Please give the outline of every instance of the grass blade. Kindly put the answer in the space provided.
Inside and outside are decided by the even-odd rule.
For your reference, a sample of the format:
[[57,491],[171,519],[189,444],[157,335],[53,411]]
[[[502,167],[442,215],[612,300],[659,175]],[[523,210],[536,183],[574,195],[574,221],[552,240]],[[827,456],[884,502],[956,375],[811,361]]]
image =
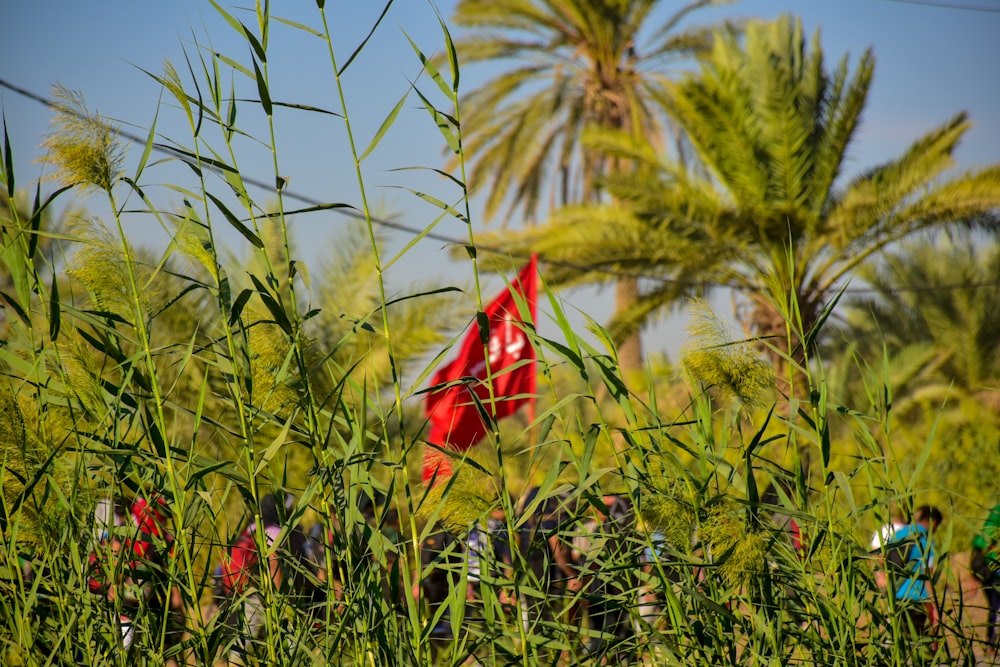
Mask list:
[[231,225],[253,245],[260,249],[264,249],[265,246],[262,240],[251,230],[242,223],[219,199],[210,193],[206,192],[206,196],[210,199],[223,214]]

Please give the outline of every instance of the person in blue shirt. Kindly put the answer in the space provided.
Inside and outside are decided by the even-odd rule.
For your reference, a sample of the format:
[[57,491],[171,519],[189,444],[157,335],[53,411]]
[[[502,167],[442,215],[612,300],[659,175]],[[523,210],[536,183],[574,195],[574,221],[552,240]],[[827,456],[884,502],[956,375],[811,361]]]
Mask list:
[[895,600],[917,632],[928,632],[937,622],[937,609],[933,592],[932,580],[938,557],[932,537],[943,521],[941,511],[934,507],[926,505],[916,509],[911,523],[895,531],[886,549],[899,548],[901,563],[894,577]]

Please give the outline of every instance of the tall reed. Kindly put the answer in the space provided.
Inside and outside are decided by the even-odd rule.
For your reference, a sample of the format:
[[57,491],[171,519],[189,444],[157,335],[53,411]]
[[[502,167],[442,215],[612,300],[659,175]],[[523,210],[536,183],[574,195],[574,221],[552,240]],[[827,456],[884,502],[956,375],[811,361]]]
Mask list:
[[[47,143],[61,185],[44,199],[40,187],[26,216],[14,206],[0,233],[5,271],[0,438],[4,474],[0,550],[0,647],[6,664],[213,664],[233,657],[249,664],[603,664],[894,664],[970,662],[978,648],[962,607],[948,599],[938,647],[907,628],[890,597],[878,589],[861,527],[885,520],[887,504],[911,505],[920,492],[920,464],[907,476],[882,455],[878,438],[891,436],[890,415],[844,410],[829,393],[821,359],[800,367],[807,399],[775,397],[770,371],[747,341],[733,340],[703,308],[683,361],[688,404],[664,409],[662,379],[649,377],[645,395],[632,393],[620,377],[615,347],[600,326],[585,336],[574,329],[557,295],[544,290],[556,334],[529,323],[543,381],[535,420],[494,424],[485,444],[457,463],[453,480],[427,491],[416,476],[422,450],[421,386],[453,345],[443,343],[450,315],[436,329],[407,311],[456,309],[455,288],[430,288],[398,300],[387,289],[386,273],[416,242],[387,257],[360,165],[384,138],[405,103],[415,97],[452,153],[463,157],[458,60],[443,22],[443,59],[432,58],[411,41],[424,76],[395,104],[365,150],[356,140],[342,75],[368,43],[346,57],[336,51],[324,1],[319,0],[315,29],[271,15],[268,3],[256,4],[250,25],[212,1],[218,14],[249,46],[243,58],[198,44],[184,64],[187,79],[170,63],[152,77],[188,124],[188,141],[160,139],[155,120],[132,172],[113,123],[88,111],[81,95],[60,90],[57,123]],[[213,598],[214,570],[247,522],[262,523],[262,500],[273,492],[293,494],[282,516],[283,538],[297,525],[314,526],[320,557],[303,576],[310,595],[272,581],[263,558],[258,566],[261,634],[244,642],[226,625],[226,609],[250,602],[250,592],[227,602]],[[342,208],[358,212],[374,304],[331,339],[338,303],[317,303],[307,264],[297,257],[292,217],[327,215]],[[318,116],[347,139],[359,200],[295,205],[280,170],[279,108]],[[155,544],[170,555],[139,577],[133,563],[97,549],[118,592],[94,591],[95,508],[101,498],[163,497],[172,544]],[[300,31],[324,41],[339,108],[326,110],[274,99],[268,36],[273,29]],[[432,572],[421,560],[421,543],[441,525],[463,539],[497,507],[505,515],[492,539],[511,543],[505,558],[484,552],[476,601],[467,600],[468,558],[453,559],[447,604],[432,610],[413,586]],[[424,239],[444,219],[467,226],[473,298],[463,306],[482,314],[483,306],[464,161],[456,173],[444,174],[444,194],[412,193],[440,213],[418,235]],[[45,229],[40,222],[55,203],[85,188],[107,199],[108,219],[80,218],[65,230]],[[236,119],[261,130],[275,187],[262,191],[242,149],[247,135]],[[125,232],[131,217],[151,217],[170,233],[169,245],[155,252],[135,248]],[[151,194],[153,169],[165,170],[182,206],[162,206]],[[624,524],[594,524],[615,493],[635,509]],[[554,582],[553,548],[577,552],[576,577]],[[142,578],[179,595],[181,618],[137,585]],[[858,452],[843,466],[832,435],[833,422],[850,431]],[[252,259],[236,263],[219,238],[235,230]],[[11,201],[16,191],[9,141],[4,141],[3,180]],[[258,548],[294,567],[290,554],[258,537]],[[622,622],[610,633],[598,623],[600,607]],[[947,529],[936,537],[941,553],[952,551]],[[122,642],[122,617],[134,627],[130,646]],[[39,253],[42,238],[56,242],[58,254]],[[788,538],[790,520],[800,527],[800,548]],[[816,332],[796,331],[793,340],[809,340]],[[154,151],[167,151],[169,159],[151,163]],[[416,330],[423,344],[408,347]]]

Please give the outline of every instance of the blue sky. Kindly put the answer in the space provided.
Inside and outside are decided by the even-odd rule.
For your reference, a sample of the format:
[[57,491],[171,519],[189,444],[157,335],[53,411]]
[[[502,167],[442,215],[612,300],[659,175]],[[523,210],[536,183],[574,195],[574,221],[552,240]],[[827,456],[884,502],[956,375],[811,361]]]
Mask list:
[[[848,53],[854,61],[869,45],[875,49],[876,74],[866,113],[846,170],[849,175],[900,154],[912,140],[965,109],[975,124],[957,154],[962,169],[1000,160],[1000,13],[942,8],[889,0],[745,0],[698,14],[697,24],[727,17],[774,17],[787,11],[801,16],[808,33],[822,29],[822,43],[830,64]],[[184,70],[184,51],[195,58],[200,44],[248,64],[246,43],[205,0],[70,2],[66,0],[9,0],[0,5],[0,79],[47,97],[55,82],[83,93],[90,108],[119,121],[124,129],[143,135],[156,117],[159,132],[187,146],[191,141],[181,113],[161,95],[161,87],[141,69],[161,74],[165,58]],[[374,37],[343,77],[353,132],[361,152],[421,68],[406,35],[428,54],[444,46],[434,6],[425,0],[397,0]],[[370,202],[378,212],[396,212],[401,223],[422,228],[434,218],[434,210],[403,188],[415,188],[451,202],[455,193],[444,181],[419,171],[392,171],[403,167],[443,167],[445,143],[412,95],[396,124],[361,166]],[[341,119],[287,110],[276,113],[279,173],[290,178],[289,189],[315,199],[359,204],[360,195]],[[273,27],[268,51],[273,98],[339,111],[329,58],[321,40],[280,23]],[[10,134],[19,186],[30,187],[41,172],[38,147],[52,114],[40,104],[0,88],[0,101]],[[441,279],[466,284],[472,279],[468,264],[451,261],[442,241],[424,240],[388,273],[389,282],[403,288],[415,281]],[[338,62],[342,65],[385,6],[381,0],[328,1],[327,12]],[[308,263],[322,262],[341,217],[329,214],[296,221],[299,246]],[[681,318],[675,317],[645,333],[646,350],[675,352],[684,339]],[[611,291],[584,290],[564,295],[567,301],[601,321],[611,312]],[[243,171],[267,181],[273,177],[270,155],[248,140],[240,143]],[[310,26],[322,25],[314,2],[272,3],[273,13]],[[162,238],[148,220],[136,220],[129,227],[135,241],[153,243]],[[237,124],[266,137],[262,116],[247,105]],[[451,237],[467,238],[465,227],[454,220],[442,222],[435,231]],[[472,68],[462,72],[462,90],[472,90],[485,74]],[[169,182],[172,167],[162,166],[145,174],[151,184]],[[252,82],[236,75],[237,95],[257,97]],[[435,7],[446,20],[452,13],[455,0],[441,0]],[[255,19],[221,0],[222,4],[251,25]],[[473,230],[484,228],[473,199]],[[179,197],[159,188],[162,201],[177,203]],[[433,95],[435,87],[424,77],[417,85]],[[1000,9],[997,0],[977,0],[981,7]],[[88,210],[101,211],[101,201],[87,200]],[[486,299],[500,282],[486,280]],[[394,235],[391,248],[398,249],[407,239]],[[133,147],[129,160],[133,165],[142,151]],[[681,3],[664,2],[669,10]]]

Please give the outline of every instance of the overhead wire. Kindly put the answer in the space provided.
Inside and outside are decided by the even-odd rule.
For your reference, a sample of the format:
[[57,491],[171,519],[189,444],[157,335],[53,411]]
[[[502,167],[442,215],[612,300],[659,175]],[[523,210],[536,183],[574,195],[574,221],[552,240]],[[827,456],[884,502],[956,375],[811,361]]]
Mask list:
[[[595,272],[617,278],[643,279],[664,284],[703,289],[724,288],[747,292],[760,292],[761,288],[711,281],[687,281],[601,267],[583,266],[570,262],[539,256],[540,260],[550,265],[582,272]],[[335,212],[355,219],[368,220],[373,224],[415,236],[421,236],[452,245],[464,247],[468,245],[467,241],[393,221],[379,218],[348,208],[336,208]],[[965,283],[931,286],[911,286],[895,287],[888,290],[876,288],[845,288],[844,292],[854,294],[917,291],[938,291],[980,288],[1000,286],[1000,281],[978,283]],[[54,110],[66,113],[77,113],[49,99],[0,78],[0,86]],[[310,206],[321,207],[328,203],[307,195],[294,192],[285,187],[280,190],[282,196]],[[505,255],[515,259],[528,260],[529,255],[493,246],[476,243],[476,251]],[[274,184],[241,173],[240,178],[246,183],[265,190],[274,190]],[[154,143],[152,149],[175,157],[188,158],[183,152],[161,143]],[[146,145],[147,139],[119,128],[114,128],[118,135],[138,145]],[[209,164],[209,169],[218,170]]]
[[[748,291],[745,287],[710,281],[686,281],[652,276],[639,272],[632,272],[599,267],[586,267],[570,262],[540,256],[539,259],[550,265],[582,272],[598,272],[612,277],[646,279],[664,284],[671,284],[696,288],[726,287]],[[463,247],[468,245],[468,241],[389,220],[379,218],[348,208],[337,208],[332,211],[355,219],[369,220],[376,225],[392,229],[415,236],[419,235],[451,245]],[[47,98],[10,83],[0,77],[0,85],[12,91],[57,111],[69,113],[77,113]],[[297,201],[308,206],[319,207],[329,204],[311,196],[295,192],[283,186],[280,193],[283,197]],[[530,254],[515,252],[500,247],[477,243],[476,251],[503,255],[526,261],[530,258]],[[240,173],[240,177],[243,182],[258,188],[275,191],[275,184]],[[184,153],[166,144],[154,143],[152,148],[158,152],[181,158],[189,158]],[[145,145],[148,139],[115,127],[118,135],[134,144]],[[205,164],[210,170],[219,171],[210,164]]]
[[962,3],[948,3],[935,0],[882,0],[888,2],[893,2],[899,4],[905,4],[955,10],[964,11],[974,11],[988,13],[1000,13],[1000,7],[989,7],[981,5]]

